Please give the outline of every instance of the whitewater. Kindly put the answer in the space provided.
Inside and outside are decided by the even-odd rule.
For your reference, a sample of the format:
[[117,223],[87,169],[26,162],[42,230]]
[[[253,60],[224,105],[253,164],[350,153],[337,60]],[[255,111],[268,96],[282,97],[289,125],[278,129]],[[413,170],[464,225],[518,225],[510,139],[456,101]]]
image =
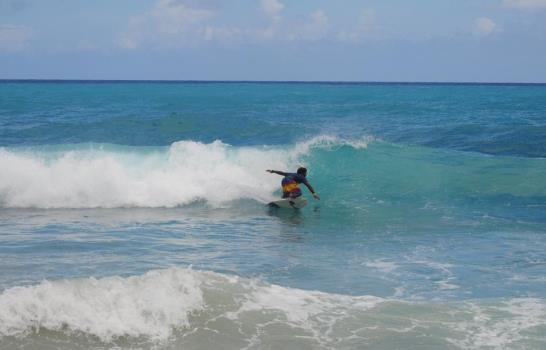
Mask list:
[[[259,349],[270,348],[297,349],[543,349],[546,345],[546,133],[545,85],[265,83],[57,82],[1,82],[0,90],[0,349],[105,349]],[[303,189],[310,202],[303,211],[269,209],[265,204],[280,196],[280,177],[264,170],[295,171],[300,165],[308,168],[308,179],[322,198],[317,202]]]
[[293,169],[303,162],[299,159],[312,148],[340,146],[344,144],[353,145],[357,148],[366,148],[366,139],[353,141],[339,140],[335,137],[324,135],[298,144],[294,147],[233,147],[218,140],[208,144],[192,141],[178,141],[167,147],[121,147],[113,145],[78,145],[71,148],[67,146],[36,150],[26,148],[10,150],[0,148],[0,165],[4,170],[0,176],[0,202],[4,207],[69,208],[162,207],[180,206],[202,200],[211,205],[217,205],[238,199],[253,199],[263,202],[275,199],[272,194],[278,187],[278,181],[265,173],[266,168]]

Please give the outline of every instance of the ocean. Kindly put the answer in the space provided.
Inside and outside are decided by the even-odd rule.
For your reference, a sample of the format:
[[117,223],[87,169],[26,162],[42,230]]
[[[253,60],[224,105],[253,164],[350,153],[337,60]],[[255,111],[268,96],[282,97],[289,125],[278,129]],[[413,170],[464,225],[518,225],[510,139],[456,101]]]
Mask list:
[[[0,81],[0,349],[546,349],[546,84],[451,84],[389,83]],[[308,168],[307,178],[322,199],[314,200],[306,188],[302,189],[310,204],[300,211],[267,208],[266,203],[280,197],[281,176],[267,173],[266,169],[294,172],[300,165]]]

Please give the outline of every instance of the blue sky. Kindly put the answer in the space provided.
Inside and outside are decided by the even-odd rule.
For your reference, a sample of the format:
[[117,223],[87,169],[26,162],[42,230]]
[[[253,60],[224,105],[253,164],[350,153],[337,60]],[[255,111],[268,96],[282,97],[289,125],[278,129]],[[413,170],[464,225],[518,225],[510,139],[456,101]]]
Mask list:
[[0,78],[73,79],[316,80],[371,81],[476,81],[499,82],[546,82],[546,0],[199,0],[0,0]]

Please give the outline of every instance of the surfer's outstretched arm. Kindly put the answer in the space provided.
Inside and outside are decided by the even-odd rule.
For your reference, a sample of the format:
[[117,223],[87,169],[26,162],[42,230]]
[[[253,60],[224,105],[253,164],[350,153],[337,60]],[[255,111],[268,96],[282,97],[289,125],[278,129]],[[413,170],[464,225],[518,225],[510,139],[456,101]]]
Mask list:
[[306,179],[303,183],[305,184],[305,185],[309,190],[315,199],[320,200],[320,198],[313,188]]
[[266,170],[267,172],[277,174],[283,176],[287,176],[288,174],[288,173],[280,171],[274,170]]

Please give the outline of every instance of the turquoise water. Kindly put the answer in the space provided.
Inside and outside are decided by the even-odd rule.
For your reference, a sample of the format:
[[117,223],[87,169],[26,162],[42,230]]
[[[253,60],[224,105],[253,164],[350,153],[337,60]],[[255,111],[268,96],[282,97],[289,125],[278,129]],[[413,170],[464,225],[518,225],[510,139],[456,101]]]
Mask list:
[[[546,344],[546,85],[535,85],[128,82],[12,82],[0,82],[0,343],[4,349],[81,348],[183,348],[394,349],[543,349]],[[322,198],[300,211],[270,210],[264,204],[278,197],[281,177],[267,173],[264,169],[295,170],[300,164],[309,167],[308,179]]]

